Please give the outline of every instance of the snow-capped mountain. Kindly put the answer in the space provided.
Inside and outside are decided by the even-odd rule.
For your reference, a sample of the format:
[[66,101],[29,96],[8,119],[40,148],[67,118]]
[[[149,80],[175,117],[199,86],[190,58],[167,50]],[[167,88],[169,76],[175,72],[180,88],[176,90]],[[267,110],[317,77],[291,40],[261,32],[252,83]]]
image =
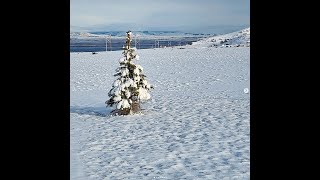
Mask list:
[[208,38],[192,43],[193,46],[210,47],[225,47],[244,46],[250,46],[250,27],[239,31],[238,31],[222,35],[220,35]]
[[76,38],[91,37],[100,37],[98,35],[87,32],[70,32],[70,38]]
[[[133,31],[134,34],[140,36],[138,37],[146,39],[159,38],[169,38],[196,37],[209,37],[214,35],[215,34],[195,33],[190,33],[178,31]],[[123,38],[125,34],[126,31],[95,31],[91,32],[70,32],[70,38],[74,38],[101,37],[105,37],[106,35],[110,35],[114,38]]]

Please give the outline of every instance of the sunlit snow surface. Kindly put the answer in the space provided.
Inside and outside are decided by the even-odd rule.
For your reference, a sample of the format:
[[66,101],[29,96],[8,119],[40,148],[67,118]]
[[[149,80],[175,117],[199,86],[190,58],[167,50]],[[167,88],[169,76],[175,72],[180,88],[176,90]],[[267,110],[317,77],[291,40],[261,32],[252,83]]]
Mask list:
[[142,66],[149,82],[156,88],[151,91],[151,100],[143,104],[143,115],[122,116],[114,117],[109,116],[110,108],[106,108],[104,103],[108,98],[107,94],[115,79],[113,75],[119,65],[118,61],[122,56],[121,51],[100,52],[96,54],[88,53],[70,53],[70,120],[71,126],[70,133],[71,147],[70,151],[71,171],[71,179],[97,180],[108,179],[130,179],[134,180],[155,179],[211,179],[250,179],[249,151],[250,147],[250,92],[244,89],[250,90],[250,47],[217,48],[211,47],[196,48],[189,46],[182,49],[178,47],[172,48],[136,50],[141,59],[135,63]]

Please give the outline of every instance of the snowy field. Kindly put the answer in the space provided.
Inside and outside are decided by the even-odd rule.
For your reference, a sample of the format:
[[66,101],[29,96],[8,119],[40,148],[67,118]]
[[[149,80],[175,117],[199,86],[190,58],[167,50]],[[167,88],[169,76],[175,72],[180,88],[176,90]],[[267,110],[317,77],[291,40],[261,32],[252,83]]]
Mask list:
[[70,53],[70,91],[71,96],[70,103],[70,130],[71,180],[131,179],[130,180],[168,179],[172,180],[185,179],[191,180],[204,179],[212,180],[217,179],[250,179],[250,136],[250,92],[244,92],[246,88],[250,89],[250,47],[217,48],[213,47],[201,47],[197,46],[183,47],[186,49],[172,48],[136,50],[141,59],[135,63],[142,65],[148,81],[156,87],[151,92],[152,99],[142,105],[143,115],[119,116],[109,116],[110,109],[105,107],[105,101],[109,99],[107,94],[110,89],[115,78],[113,74],[119,65],[118,61],[122,56],[122,51],[99,52],[98,54],[84,53]]

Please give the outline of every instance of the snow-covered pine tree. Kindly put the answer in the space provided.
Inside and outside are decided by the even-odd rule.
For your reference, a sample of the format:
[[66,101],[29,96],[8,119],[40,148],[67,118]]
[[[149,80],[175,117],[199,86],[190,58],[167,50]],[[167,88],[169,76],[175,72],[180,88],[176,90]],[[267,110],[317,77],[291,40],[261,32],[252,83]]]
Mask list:
[[127,35],[123,53],[124,57],[120,58],[119,62],[120,66],[116,69],[116,73],[114,76],[118,77],[114,82],[112,87],[108,94],[108,96],[111,98],[106,102],[107,106],[113,107],[114,106],[117,108],[110,113],[116,115],[126,115],[135,113],[141,110],[140,106],[140,102],[146,101],[151,98],[149,92],[152,87],[145,78],[146,77],[143,73],[143,69],[142,66],[134,64],[133,60],[139,60],[139,56],[136,52],[136,48],[131,48],[132,37],[132,33],[133,32],[129,31],[125,34]]

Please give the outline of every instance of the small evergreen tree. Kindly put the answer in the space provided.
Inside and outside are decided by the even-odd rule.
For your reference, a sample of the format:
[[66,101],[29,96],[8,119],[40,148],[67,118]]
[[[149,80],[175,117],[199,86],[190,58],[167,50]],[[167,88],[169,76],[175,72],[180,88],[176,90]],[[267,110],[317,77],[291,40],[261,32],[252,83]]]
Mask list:
[[111,112],[114,115],[126,115],[135,113],[141,110],[140,106],[140,102],[150,99],[150,95],[149,92],[152,87],[145,78],[146,77],[143,73],[143,69],[142,66],[134,64],[132,60],[139,60],[139,56],[136,52],[136,48],[131,48],[132,38],[131,40],[132,32],[130,31],[127,32],[126,42],[123,53],[124,57],[120,58],[119,62],[120,66],[116,69],[116,73],[114,76],[118,77],[114,82],[111,89],[107,95],[111,98],[106,102],[107,106],[113,107],[114,106],[117,108]]

